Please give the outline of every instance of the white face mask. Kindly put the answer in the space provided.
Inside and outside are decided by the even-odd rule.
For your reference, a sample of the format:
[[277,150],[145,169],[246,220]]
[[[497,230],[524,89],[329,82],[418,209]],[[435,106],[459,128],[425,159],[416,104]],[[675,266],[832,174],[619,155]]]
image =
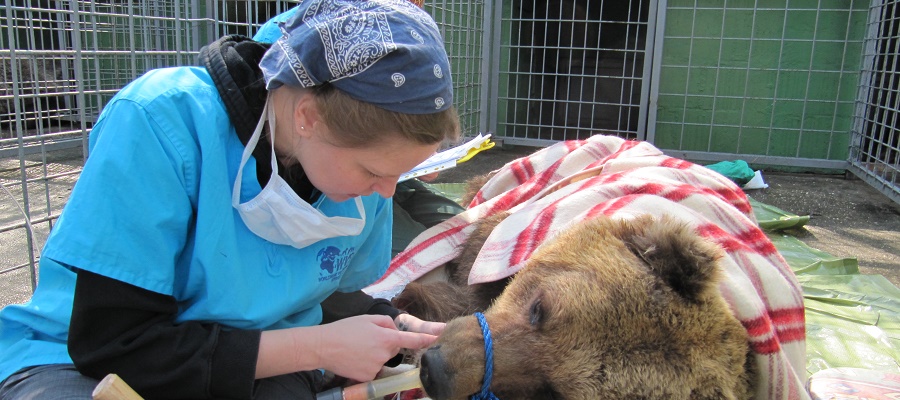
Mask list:
[[[233,189],[232,205],[239,213],[246,226],[256,235],[270,242],[283,245],[290,245],[296,248],[303,248],[321,240],[335,237],[359,235],[365,225],[365,212],[360,197],[354,198],[361,218],[337,217],[328,217],[299,197],[287,183],[278,174],[274,143],[275,122],[274,113],[267,99],[262,116],[244,151]],[[266,119],[270,121],[270,133],[272,174],[265,188],[254,198],[241,205],[240,200],[242,171],[261,135]]]

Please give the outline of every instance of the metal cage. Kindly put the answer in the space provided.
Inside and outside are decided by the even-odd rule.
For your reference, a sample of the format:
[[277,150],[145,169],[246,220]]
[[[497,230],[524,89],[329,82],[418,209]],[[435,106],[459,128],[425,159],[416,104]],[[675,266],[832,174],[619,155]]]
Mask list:
[[[103,106],[121,87],[150,69],[170,66],[193,65],[202,46],[225,34],[252,36],[263,22],[293,6],[295,2],[283,0],[165,0],[153,1],[7,0],[0,8],[0,123],[0,279],[0,305],[23,301],[29,297],[35,286],[39,253],[75,182],[87,157],[87,137]],[[483,51],[483,1],[428,0],[425,6],[439,24],[451,57],[451,71],[455,87],[455,104],[460,113],[464,134],[476,134],[479,121]]]
[[869,13],[868,32],[864,48],[865,53],[856,112],[853,125],[849,160],[850,170],[896,202],[900,204],[900,2],[895,1],[873,1]]
[[644,83],[649,71],[648,39],[654,39],[657,0],[600,1],[586,0],[518,0],[507,2],[495,2],[493,10],[494,43],[492,63],[495,67],[486,71],[492,89],[485,104],[488,119],[485,123],[508,143],[527,145],[545,145],[556,141],[581,138],[600,132],[631,138],[643,138],[649,86]]
[[[675,156],[701,162],[737,159],[788,170],[851,171],[900,203],[900,146],[898,140],[900,23],[897,0],[540,0],[426,0],[425,8],[435,17],[445,37],[455,86],[455,101],[466,136],[489,130],[506,144],[535,146],[602,133],[647,140]],[[252,35],[264,21],[294,5],[288,0],[166,0],[154,1],[7,0],[0,7],[0,223],[0,305],[25,300],[34,288],[38,254],[87,157],[87,136],[103,105],[125,84],[151,68],[193,64],[201,46],[225,34]]]

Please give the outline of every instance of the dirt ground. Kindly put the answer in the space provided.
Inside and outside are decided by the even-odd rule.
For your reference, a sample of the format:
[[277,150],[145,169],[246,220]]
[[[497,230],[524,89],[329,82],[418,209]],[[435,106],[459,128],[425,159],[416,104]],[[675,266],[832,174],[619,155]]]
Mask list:
[[900,205],[895,203],[860,179],[806,174],[772,174],[765,175],[770,188],[748,191],[749,195],[757,200],[799,215],[810,215],[810,220],[803,229],[790,232],[809,246],[839,257],[857,257],[861,273],[883,275],[896,286],[900,287]]
[[[896,286],[900,287],[900,206],[861,180],[840,175],[796,174],[768,172],[763,171],[763,177],[769,188],[748,190],[747,194],[758,201],[774,206],[791,213],[810,216],[810,220],[804,228],[793,230],[789,232],[809,246],[838,257],[856,257],[862,273],[883,275]],[[453,169],[442,172],[436,182],[461,182],[473,177],[499,168],[508,162],[537,150],[532,147],[503,145],[484,152]]]

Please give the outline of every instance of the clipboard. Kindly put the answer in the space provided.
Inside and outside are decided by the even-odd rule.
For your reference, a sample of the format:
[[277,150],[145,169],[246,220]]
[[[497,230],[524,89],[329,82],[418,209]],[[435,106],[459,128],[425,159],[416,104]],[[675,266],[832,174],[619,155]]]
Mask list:
[[475,137],[464,143],[437,153],[430,157],[408,172],[404,174],[399,178],[398,182],[400,182],[421,176],[430,174],[455,167],[459,164],[469,160],[479,153],[494,147],[495,143],[490,140],[491,134],[479,134]]

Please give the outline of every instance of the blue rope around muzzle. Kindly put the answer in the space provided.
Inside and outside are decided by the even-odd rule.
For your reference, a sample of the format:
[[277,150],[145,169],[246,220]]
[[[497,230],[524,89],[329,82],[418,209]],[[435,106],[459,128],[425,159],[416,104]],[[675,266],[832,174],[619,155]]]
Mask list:
[[480,311],[473,314],[477,319],[481,328],[482,334],[484,339],[485,355],[485,371],[481,391],[471,396],[469,400],[499,400],[490,390],[492,380],[493,366],[493,354],[491,333],[487,322],[484,316]]

